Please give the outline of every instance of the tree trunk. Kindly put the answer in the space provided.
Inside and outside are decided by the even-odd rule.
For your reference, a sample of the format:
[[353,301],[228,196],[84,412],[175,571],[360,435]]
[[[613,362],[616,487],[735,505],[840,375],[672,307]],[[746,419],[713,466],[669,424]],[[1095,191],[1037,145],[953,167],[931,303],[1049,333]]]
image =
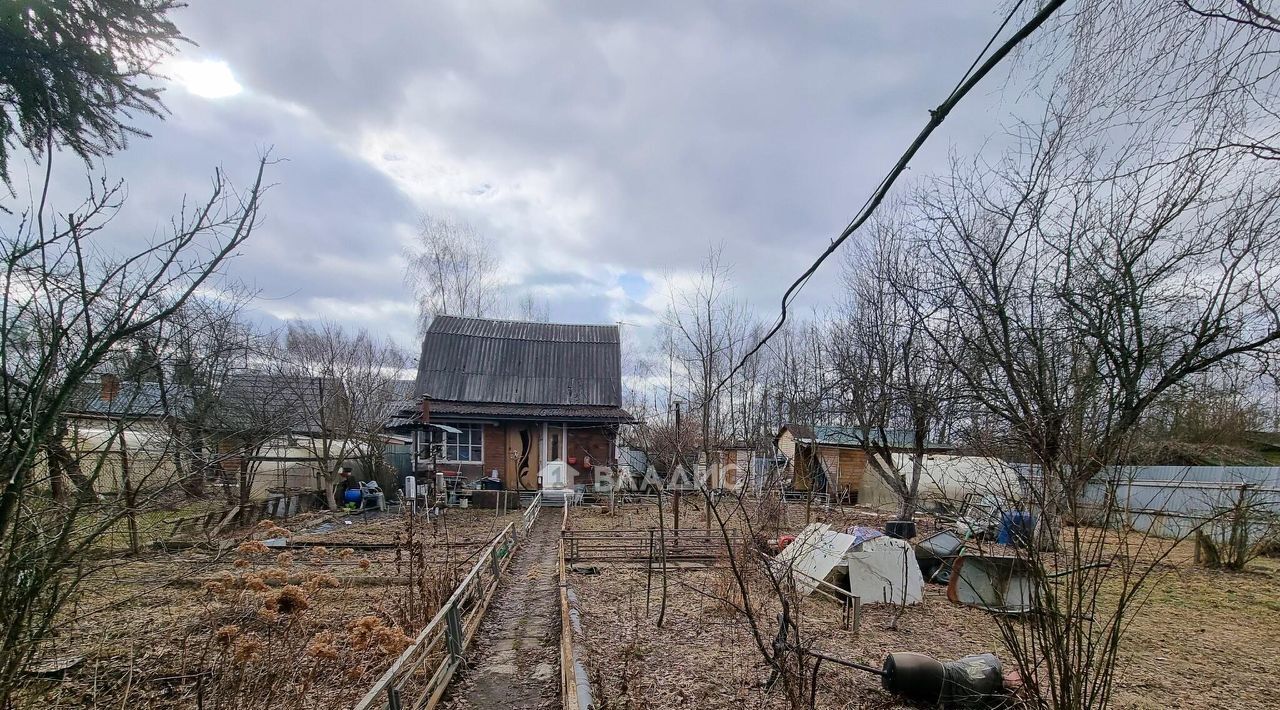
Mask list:
[[60,419],[55,430],[55,435],[48,441],[48,450],[50,458],[50,468],[51,472],[56,468],[75,486],[77,502],[88,503],[96,499],[96,495],[92,482],[81,470],[78,459],[67,446],[66,441],[68,429],[65,419]]
[[1059,473],[1045,466],[1042,480],[1040,522],[1037,526],[1037,545],[1040,550],[1051,552],[1059,550],[1064,515],[1069,508],[1065,505],[1067,490]]
[[252,478],[250,474],[250,465],[248,457],[243,457],[238,468],[238,504],[243,507],[248,504],[251,496],[252,484]]
[[[188,464],[184,465],[182,451],[178,451],[175,457],[182,489],[189,495],[195,497],[200,497],[204,495],[204,481],[206,468],[205,457],[202,437],[193,430],[189,438],[187,448],[190,453]],[[176,441],[180,441],[181,432],[175,427],[174,435]]]
[[912,454],[912,470],[911,477],[904,487],[900,510],[899,520],[911,520],[918,506],[919,492],[919,485],[923,472],[924,453],[921,446]]
[[328,481],[328,477],[326,475],[324,485],[324,490],[329,511],[336,512],[340,509],[336,499],[334,486]]
[[121,422],[118,431],[120,446],[121,485],[125,502],[125,515],[128,530],[130,550],[136,556],[140,551],[140,543],[138,527],[136,516],[136,493],[132,486],[130,475],[130,463],[123,425]]

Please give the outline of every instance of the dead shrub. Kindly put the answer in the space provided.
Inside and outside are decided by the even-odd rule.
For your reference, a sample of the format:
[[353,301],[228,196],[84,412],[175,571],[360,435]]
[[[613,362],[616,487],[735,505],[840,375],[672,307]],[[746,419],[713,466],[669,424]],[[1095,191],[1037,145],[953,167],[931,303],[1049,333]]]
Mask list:
[[314,591],[324,588],[336,588],[340,585],[338,581],[334,576],[327,574],[317,573],[310,576],[304,586]]
[[739,616],[743,613],[744,602],[742,593],[737,577],[731,568],[716,568],[712,573],[706,592],[713,601],[709,613],[725,618],[731,618]]
[[310,608],[310,600],[305,590],[301,587],[294,585],[286,585],[278,592],[268,597],[264,604],[264,608],[284,614],[294,614]]
[[243,664],[256,660],[262,656],[265,645],[256,635],[245,635],[235,643],[233,656],[236,662]]
[[225,625],[218,628],[215,634],[215,638],[219,644],[225,647],[230,645],[235,638],[239,635],[240,631],[239,627],[235,625]]
[[263,581],[270,583],[278,584],[282,585],[287,583],[289,579],[289,573],[285,570],[275,568],[264,570],[258,573]]
[[263,542],[256,540],[250,540],[243,542],[236,547],[236,552],[241,555],[266,555],[270,550]]
[[312,638],[305,651],[307,656],[320,660],[334,660],[338,658],[340,654],[335,644],[336,639],[334,633],[330,631],[323,631],[315,634]]

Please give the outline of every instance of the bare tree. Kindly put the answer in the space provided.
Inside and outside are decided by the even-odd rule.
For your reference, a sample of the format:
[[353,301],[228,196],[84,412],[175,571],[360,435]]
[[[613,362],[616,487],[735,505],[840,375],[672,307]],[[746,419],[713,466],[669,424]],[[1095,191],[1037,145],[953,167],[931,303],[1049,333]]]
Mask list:
[[[1119,640],[1154,568],[1141,539],[1135,545],[1063,523],[1081,519],[1080,493],[1101,471],[1124,462],[1138,427],[1156,402],[1179,383],[1235,360],[1272,357],[1280,332],[1280,190],[1273,165],[1233,151],[1183,151],[1202,137],[1169,143],[1164,125],[1132,126],[1124,141],[1095,134],[1090,105],[1052,103],[1043,125],[1027,129],[1022,144],[996,167],[958,165],[950,176],[934,181],[919,197],[924,222],[917,242],[927,255],[928,286],[918,289],[920,311],[953,340],[942,348],[967,393],[1001,428],[1003,437],[1030,464],[1024,471],[1030,503],[1040,511],[1039,542],[1029,553],[1039,609],[1032,625],[1001,624],[1007,640],[1040,703],[1057,708],[1101,707],[1110,696]],[[1105,526],[1115,523],[1106,515],[1090,521]]]
[[722,260],[722,250],[717,248],[709,253],[695,282],[688,288],[673,292],[672,299],[664,320],[664,326],[670,330],[674,361],[700,423],[700,443],[704,462],[709,461],[713,450],[721,443],[724,406],[722,398],[726,393],[718,387],[720,381],[733,365],[733,356],[743,350],[747,339],[749,325],[745,307],[733,295],[729,281],[731,272],[730,266]]
[[498,271],[500,264],[496,245],[467,222],[432,217],[427,215],[419,222],[416,245],[407,252],[406,281],[413,289],[419,306],[420,329],[423,333],[435,315],[483,317],[495,315],[502,302],[500,286],[502,282]]
[[518,302],[517,311],[517,316],[520,320],[545,323],[550,321],[550,306],[546,299],[538,299],[531,293],[525,293]]
[[1150,406],[1176,384],[1235,358],[1268,355],[1268,345],[1280,339],[1280,293],[1276,284],[1280,197],[1271,171],[1246,165],[1231,153],[1203,153],[1162,166],[1159,156],[1136,150],[1104,165],[1096,154],[1081,151],[1069,125],[1048,125],[1042,134],[1030,136],[1025,160],[1010,172],[975,178],[963,170],[924,195],[922,207],[937,230],[923,241],[936,279],[949,287],[922,292],[927,306],[957,338],[948,355],[964,383],[982,405],[1021,437],[1051,487],[1046,512],[1051,516],[1069,506],[1082,484],[1115,459]]
[[[75,209],[55,213],[45,201],[52,170],[30,206],[0,238],[0,260],[3,264],[3,297],[0,301],[0,413],[0,477],[5,481],[0,501],[0,705],[10,706],[23,667],[36,655],[53,622],[91,568],[84,566],[86,552],[140,504],[140,498],[127,495],[123,505],[99,505],[92,498],[76,497],[60,501],[40,493],[50,488],[49,471],[41,457],[51,438],[62,435],[61,422],[96,369],[129,340],[172,317],[250,235],[257,221],[265,157],[248,189],[236,192],[221,171],[216,172],[209,198],[186,207],[171,223],[171,232],[136,253],[115,255],[106,243],[111,219],[123,202],[125,185],[98,180],[84,202]],[[128,468],[119,440],[114,446],[85,449],[72,446],[73,464],[89,482],[110,465]]]
[[945,437],[953,396],[954,375],[944,350],[950,345],[946,321],[933,323],[918,298],[924,287],[917,253],[912,251],[908,224],[901,213],[892,211],[873,222],[867,244],[846,259],[844,278],[847,294],[844,311],[831,338],[832,364],[839,377],[840,413],[854,426],[869,469],[885,483],[899,500],[899,520],[910,520],[917,506],[926,453],[931,442]]
[[244,313],[255,294],[235,284],[223,284],[216,291],[195,296],[182,305],[173,315],[146,333],[141,340],[142,347],[149,351],[150,375],[157,383],[165,411],[170,413],[171,435],[182,443],[176,463],[189,493],[198,494],[203,491],[203,484],[220,466],[216,434],[225,430],[218,420],[223,395],[235,373],[247,369],[252,358],[262,356],[267,340],[245,320]]
[[351,334],[332,322],[319,324],[291,323],[277,352],[277,365],[285,387],[291,390],[308,432],[308,436],[298,436],[298,442],[316,461],[326,486],[327,503],[332,511],[339,507],[333,492],[343,464],[357,458],[378,439],[372,435],[381,431],[389,405],[397,398],[394,383],[407,362],[405,355],[391,341],[379,341],[363,330]]

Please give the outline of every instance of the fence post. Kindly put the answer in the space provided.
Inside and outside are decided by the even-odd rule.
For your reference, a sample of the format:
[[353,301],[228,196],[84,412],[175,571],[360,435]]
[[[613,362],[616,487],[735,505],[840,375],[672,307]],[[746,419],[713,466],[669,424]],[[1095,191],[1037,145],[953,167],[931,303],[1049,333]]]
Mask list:
[[456,604],[450,604],[446,612],[446,641],[447,651],[453,660],[460,660],[463,655],[463,637],[459,613]]

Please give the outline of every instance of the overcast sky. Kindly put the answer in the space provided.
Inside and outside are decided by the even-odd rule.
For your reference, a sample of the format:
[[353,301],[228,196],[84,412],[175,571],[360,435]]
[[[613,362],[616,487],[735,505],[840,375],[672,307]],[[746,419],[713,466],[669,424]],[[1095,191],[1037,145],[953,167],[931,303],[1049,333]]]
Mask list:
[[[995,3],[938,2],[672,3],[459,3],[220,0],[181,10],[173,18],[194,43],[167,65],[169,119],[143,125],[154,134],[104,162],[106,173],[128,180],[130,202],[116,227],[135,235],[161,231],[184,194],[203,193],[215,165],[247,183],[257,154],[269,145],[284,162],[273,167],[262,227],[228,269],[261,292],[264,319],[325,318],[369,328],[411,347],[415,339],[414,304],[403,282],[403,251],[421,214],[468,220],[498,243],[514,302],[526,291],[548,301],[553,321],[652,323],[666,302],[666,284],[693,274],[711,246],[723,243],[740,294],[767,316],[784,288],[844,225],[999,24]],[[950,118],[912,168],[915,175],[942,167],[951,151],[970,153],[1007,120],[997,77]],[[831,299],[839,264],[833,262],[810,286],[803,303],[818,306]],[[62,157],[58,189],[68,200],[83,183],[83,170]]]

